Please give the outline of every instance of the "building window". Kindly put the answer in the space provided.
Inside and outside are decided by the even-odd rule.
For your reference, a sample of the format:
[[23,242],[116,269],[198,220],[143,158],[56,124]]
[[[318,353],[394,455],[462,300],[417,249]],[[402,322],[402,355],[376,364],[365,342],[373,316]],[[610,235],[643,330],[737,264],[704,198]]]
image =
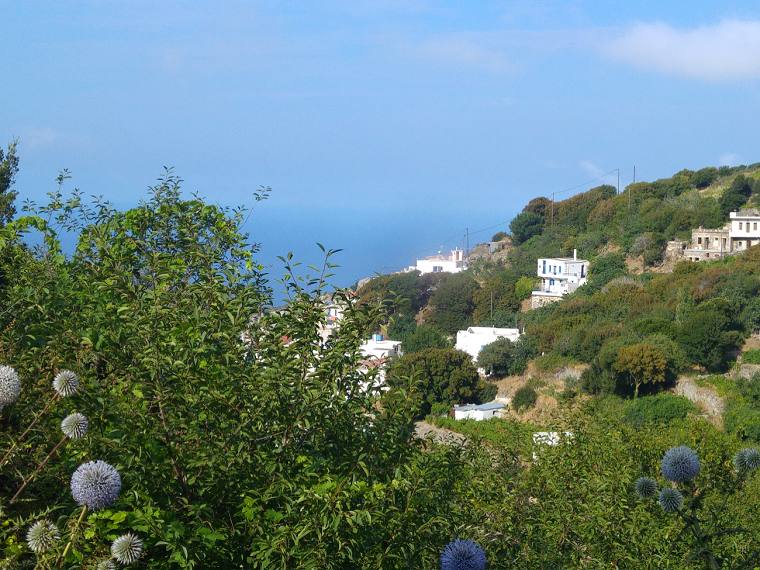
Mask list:
[[754,222],[753,225],[753,230],[757,230],[757,222]]
[[700,237],[697,238],[697,242],[700,246],[702,243],[702,238]]
[[741,222],[739,222],[739,230],[741,231],[743,228],[743,223]]

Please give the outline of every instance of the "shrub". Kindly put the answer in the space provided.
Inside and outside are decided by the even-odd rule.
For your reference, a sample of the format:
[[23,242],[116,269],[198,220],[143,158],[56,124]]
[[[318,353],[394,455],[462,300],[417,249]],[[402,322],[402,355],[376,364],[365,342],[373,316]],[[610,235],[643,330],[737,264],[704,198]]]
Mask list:
[[532,237],[542,232],[544,225],[544,218],[540,215],[529,211],[518,214],[510,223],[510,230],[512,234],[512,239],[515,244],[520,244],[528,240]]
[[485,369],[487,374],[493,376],[506,376],[510,371],[514,353],[514,345],[508,338],[501,338],[483,347],[478,356],[477,361],[478,367]]
[[755,350],[750,350],[742,354],[742,362],[748,364],[760,364],[760,349],[753,349]]
[[534,388],[527,386],[523,386],[516,391],[512,400],[512,405],[518,412],[530,408],[534,406],[537,400],[538,395]]
[[503,231],[499,231],[492,236],[491,241],[493,242],[497,242],[502,240],[507,237],[507,233]]
[[684,397],[664,393],[651,396],[645,396],[635,400],[626,402],[625,415],[625,420],[634,425],[640,425],[644,423],[668,423],[676,419],[680,419],[684,418],[695,409],[693,404]]

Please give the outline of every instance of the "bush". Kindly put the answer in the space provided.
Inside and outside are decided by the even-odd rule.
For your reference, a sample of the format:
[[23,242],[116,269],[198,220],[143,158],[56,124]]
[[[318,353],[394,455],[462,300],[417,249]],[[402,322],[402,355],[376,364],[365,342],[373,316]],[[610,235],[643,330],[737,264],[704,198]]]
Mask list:
[[748,364],[760,364],[760,349],[753,349],[755,350],[750,350],[742,354],[742,362]]
[[486,381],[481,379],[478,383],[477,390],[478,397],[477,398],[479,402],[484,403],[493,401],[496,397],[498,392],[498,387],[494,383]]
[[441,402],[436,402],[431,405],[430,415],[436,417],[447,416],[451,409],[451,405],[447,403]]
[[537,400],[538,395],[534,388],[527,386],[523,386],[517,390],[512,400],[512,405],[517,412],[530,408],[534,406]]
[[640,425],[647,422],[652,423],[668,423],[676,419],[682,419],[695,409],[693,404],[687,399],[683,397],[664,393],[651,396],[644,396],[636,400],[626,402],[625,413],[625,420],[634,425]]
[[543,231],[544,223],[544,218],[540,215],[530,211],[520,213],[511,221],[510,226],[513,242],[517,245],[522,243],[528,240],[532,237],[539,234]]
[[430,412],[432,404],[438,402],[449,404],[474,403],[480,402],[481,391],[480,378],[470,356],[462,351],[445,348],[428,348],[412,354],[407,354],[395,360],[387,373],[387,382],[390,387],[408,388],[410,378],[420,402],[420,413],[424,416]]
[[493,242],[497,242],[502,240],[507,237],[507,233],[503,231],[499,231],[492,236],[491,241]]
[[451,344],[446,336],[434,327],[427,325],[420,325],[417,328],[401,337],[403,351],[407,354],[418,352],[430,348],[450,348]]
[[477,361],[478,367],[485,369],[487,374],[493,376],[506,376],[510,371],[514,353],[514,345],[508,338],[501,338],[483,347],[478,356]]

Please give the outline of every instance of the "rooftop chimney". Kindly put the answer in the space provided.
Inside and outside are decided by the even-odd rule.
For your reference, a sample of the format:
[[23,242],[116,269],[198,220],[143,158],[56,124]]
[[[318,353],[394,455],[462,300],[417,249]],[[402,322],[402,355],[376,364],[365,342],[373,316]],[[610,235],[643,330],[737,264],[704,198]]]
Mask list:
[[574,249],[573,252],[573,259],[576,260],[577,260],[577,249]]

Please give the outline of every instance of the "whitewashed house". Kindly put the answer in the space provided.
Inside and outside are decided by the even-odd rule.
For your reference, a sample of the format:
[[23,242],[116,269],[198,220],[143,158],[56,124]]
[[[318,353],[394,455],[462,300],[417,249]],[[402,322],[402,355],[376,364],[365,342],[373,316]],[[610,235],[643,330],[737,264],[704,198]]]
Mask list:
[[360,347],[360,351],[364,357],[360,364],[360,371],[367,373],[372,370],[377,370],[374,383],[374,387],[385,387],[386,369],[391,360],[402,355],[403,355],[401,341],[387,340],[380,334],[375,334],[371,339],[363,343]]
[[560,299],[564,296],[575,291],[579,287],[586,283],[588,277],[589,261],[577,258],[577,250],[573,250],[573,258],[538,258],[537,263],[537,274],[541,281],[540,288],[532,293],[531,304],[532,308],[537,308]]
[[501,416],[506,406],[503,402],[495,401],[478,405],[474,404],[462,405],[454,405],[454,416],[456,420],[472,419],[476,421],[481,421]]
[[422,274],[433,273],[457,273],[467,269],[467,263],[462,250],[456,248],[447,255],[441,253],[416,260],[416,265],[408,267],[405,271],[418,271]]
[[501,338],[507,338],[514,343],[520,336],[520,330],[515,328],[477,327],[469,327],[468,329],[457,332],[455,348],[465,352],[471,356],[475,362],[481,350],[487,345]]

